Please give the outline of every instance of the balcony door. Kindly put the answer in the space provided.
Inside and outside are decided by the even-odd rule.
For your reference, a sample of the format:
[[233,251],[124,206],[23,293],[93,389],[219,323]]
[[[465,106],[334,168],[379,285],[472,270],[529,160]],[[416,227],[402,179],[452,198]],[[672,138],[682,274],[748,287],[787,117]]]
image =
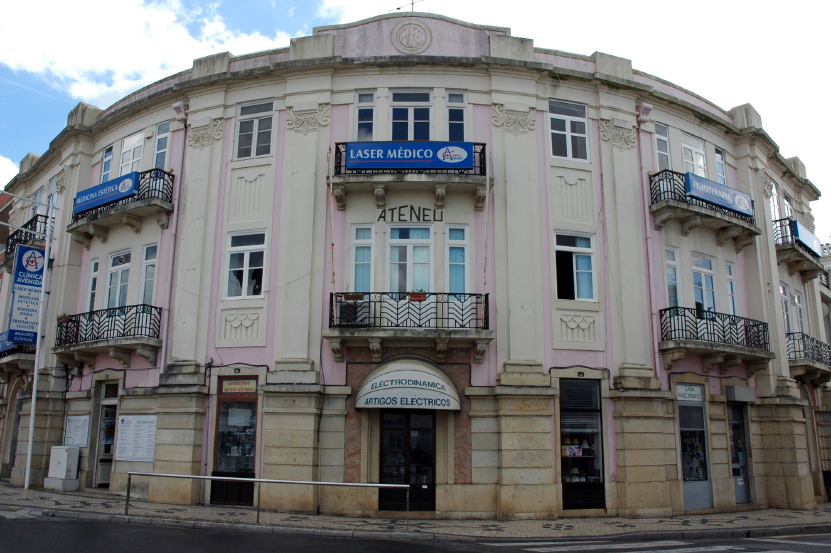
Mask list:
[[[431,268],[432,248],[431,227],[391,227],[389,237],[389,293],[383,307],[385,324],[389,326],[406,327],[426,327],[435,326],[436,319],[435,308],[435,298],[429,294],[432,287],[432,272]],[[419,297],[419,293],[427,293],[427,297]]]
[[113,338],[123,336],[125,321],[125,310],[120,308],[124,308],[127,304],[127,296],[131,256],[130,251],[110,256],[108,275],[108,294],[107,305],[108,309],[103,338]]

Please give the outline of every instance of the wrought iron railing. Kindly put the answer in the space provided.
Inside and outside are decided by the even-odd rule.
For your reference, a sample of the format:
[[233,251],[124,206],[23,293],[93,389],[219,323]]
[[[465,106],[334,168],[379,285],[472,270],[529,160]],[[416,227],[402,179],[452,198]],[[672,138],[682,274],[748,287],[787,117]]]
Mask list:
[[140,303],[136,305],[104,309],[70,316],[65,320],[59,321],[57,327],[56,346],[63,346],[85,342],[130,337],[140,337],[159,338],[160,332],[162,308]]
[[661,332],[661,341],[680,340],[695,340],[764,350],[769,351],[769,332],[767,323],[742,317],[694,308],[673,307],[660,310]]
[[0,358],[2,358],[17,354],[35,354],[36,350],[35,344],[31,344],[19,343],[13,348],[0,352]]
[[776,245],[791,244],[807,255],[815,259],[820,259],[819,255],[801,243],[797,237],[797,233],[794,231],[795,221],[789,218],[784,218],[773,221],[773,230],[774,240]]
[[824,270],[819,273],[819,279],[821,284],[825,287],[831,289],[831,285],[829,285],[829,272],[826,270]]
[[750,201],[754,215],[747,215],[701,199],[687,195],[684,174],[666,169],[650,176],[651,203],[655,204],[667,200],[672,200],[713,210],[738,219],[755,226],[755,202]]
[[439,329],[466,329],[485,330],[489,329],[488,294],[409,293],[379,292],[372,292],[367,294],[344,293],[335,293],[330,295],[330,328],[416,328]]
[[389,168],[379,169],[346,169],[346,155],[347,143],[337,143],[335,149],[335,160],[334,175],[357,174],[461,174],[480,176],[487,176],[487,166],[486,145],[483,143],[473,143],[474,160],[473,169],[455,169],[443,168],[421,169],[393,169]]
[[[26,230],[16,230],[9,234],[5,249],[4,261],[10,261],[14,264],[14,259],[16,248],[19,244],[24,244],[34,239],[44,240],[47,229],[47,215],[37,214],[20,227]],[[54,230],[54,217],[52,217],[50,230]]]
[[174,177],[173,173],[166,172],[156,168],[140,173],[139,190],[136,195],[124,198],[77,213],[73,209],[72,224],[82,219],[88,218],[115,207],[151,198],[155,198],[172,203],[172,198]]
[[803,332],[787,333],[786,335],[788,359],[807,359],[831,366],[831,345],[818,340]]

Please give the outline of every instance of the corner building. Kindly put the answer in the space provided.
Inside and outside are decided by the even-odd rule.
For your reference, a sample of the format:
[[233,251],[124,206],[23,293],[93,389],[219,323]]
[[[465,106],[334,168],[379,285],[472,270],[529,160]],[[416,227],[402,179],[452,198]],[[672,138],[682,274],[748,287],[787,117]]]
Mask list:
[[[129,471],[411,485],[411,508],[443,517],[540,518],[611,515],[656,516],[772,507],[809,510],[827,498],[821,471],[831,469],[831,413],[828,282],[809,204],[821,195],[798,158],[784,158],[751,104],[725,111],[691,92],[637,70],[625,59],[598,52],[589,57],[538,48],[509,30],[418,13],[385,15],[347,25],[324,27],[282,49],[239,56],[226,53],[195,60],[192,68],[144,88],[103,110],[80,103],[43,156],[28,155],[6,190],[57,205],[42,359],[33,449],[33,483],[42,484],[52,446],[80,439],[80,486],[124,491]],[[252,505],[273,509],[387,516],[405,508],[403,493],[377,489],[264,485],[259,496],[245,484],[134,478],[134,492],[156,501]],[[23,484],[34,355],[32,347],[21,344],[1,353],[2,475]],[[7,272],[16,247],[38,241],[28,230],[48,224],[46,214],[18,201],[10,219],[19,226],[6,245]],[[140,452],[120,443],[123,420],[153,425],[155,435]],[[101,185],[134,180],[129,195],[96,203]],[[7,313],[11,294],[5,278],[0,301]]]

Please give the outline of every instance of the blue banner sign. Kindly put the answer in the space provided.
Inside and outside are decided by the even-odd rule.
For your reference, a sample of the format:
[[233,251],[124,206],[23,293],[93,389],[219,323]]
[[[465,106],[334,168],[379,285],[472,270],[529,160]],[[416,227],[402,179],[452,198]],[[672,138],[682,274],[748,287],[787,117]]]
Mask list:
[[40,293],[43,282],[45,267],[45,258],[44,251],[36,248],[17,246],[12,283],[12,301],[7,338],[10,342],[21,343],[36,343],[38,328],[38,317],[40,306]]
[[469,142],[349,142],[346,149],[346,168],[359,170],[364,169],[472,169],[474,165],[473,143]]
[[685,173],[685,180],[686,194],[704,201],[747,215],[752,216],[753,212],[752,204],[750,195],[738,191],[715,182],[696,175],[692,173]]
[[790,223],[791,229],[795,239],[815,253],[817,257],[822,257],[821,249],[821,243],[819,239],[803,225],[797,221],[791,219]]
[[8,331],[0,333],[0,353],[8,351],[17,347],[17,343],[12,342],[8,340]]
[[132,172],[99,185],[80,192],[76,195],[73,213],[76,214],[137,194],[139,187],[140,176],[138,172]]

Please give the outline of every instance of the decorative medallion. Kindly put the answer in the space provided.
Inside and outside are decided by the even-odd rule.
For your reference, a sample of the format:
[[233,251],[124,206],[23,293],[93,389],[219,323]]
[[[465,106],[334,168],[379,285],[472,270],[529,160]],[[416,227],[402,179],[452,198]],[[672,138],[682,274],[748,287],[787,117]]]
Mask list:
[[528,131],[536,129],[536,109],[532,107],[528,107],[528,112],[514,111],[506,111],[502,104],[492,104],[492,121],[495,127],[504,126],[506,130],[515,136]]
[[317,110],[300,111],[295,113],[292,107],[287,107],[287,119],[286,128],[290,130],[294,130],[305,135],[321,126],[326,126],[330,123],[331,104],[320,104]]
[[432,35],[429,27],[417,20],[405,20],[396,25],[391,34],[391,40],[394,47],[403,54],[412,55],[418,54],[424,51],[430,46],[432,39]]
[[628,129],[615,127],[610,120],[599,119],[600,129],[600,136],[602,140],[607,141],[611,140],[613,146],[622,151],[635,148],[636,142],[634,127]]

